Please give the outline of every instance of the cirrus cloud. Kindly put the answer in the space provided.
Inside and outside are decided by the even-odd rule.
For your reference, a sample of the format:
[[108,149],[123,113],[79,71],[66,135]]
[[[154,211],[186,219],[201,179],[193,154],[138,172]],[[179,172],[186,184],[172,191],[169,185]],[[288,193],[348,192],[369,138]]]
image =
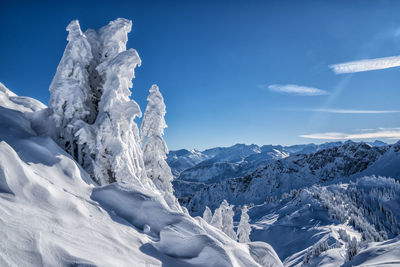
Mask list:
[[327,91],[316,88],[291,84],[281,85],[278,84],[268,85],[268,89],[273,92],[274,92],[297,95],[302,96],[313,96],[326,95],[330,94]]
[[379,128],[377,129],[371,130],[367,132],[364,131],[359,133],[349,133],[335,132],[317,133],[300,135],[300,137],[312,139],[329,140],[338,140],[361,139],[400,139],[400,128],[391,128],[387,129],[383,128]]
[[386,57],[373,59],[369,59],[347,62],[338,64],[334,64],[329,66],[336,74],[340,74],[360,72],[375,70],[385,69],[389,68],[398,67],[400,66],[400,56],[393,56],[391,57]]
[[308,109],[305,111],[322,112],[329,113],[348,114],[385,114],[396,113],[400,113],[400,110],[366,110],[346,109],[330,109],[320,108],[318,109]]

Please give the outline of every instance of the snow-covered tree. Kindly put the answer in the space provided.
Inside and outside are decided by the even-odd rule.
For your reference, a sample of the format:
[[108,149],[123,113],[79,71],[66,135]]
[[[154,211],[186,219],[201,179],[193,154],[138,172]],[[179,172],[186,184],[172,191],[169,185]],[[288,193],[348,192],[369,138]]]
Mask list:
[[355,237],[354,237],[348,241],[346,248],[347,246],[347,260],[351,260],[359,251],[360,249],[360,245]]
[[329,250],[330,248],[326,240],[322,241],[320,241],[317,243],[309,250],[305,254],[303,258],[303,263],[304,265],[308,263],[312,258],[317,257],[323,252]]
[[139,131],[134,119],[141,116],[141,112],[137,103],[130,99],[134,68],[142,63],[135,49],[126,50],[127,36],[131,29],[132,22],[128,20],[119,18],[98,30],[88,30],[83,34],[77,21],[72,21],[67,28],[69,32],[67,46],[50,88],[51,93],[50,104],[50,111],[55,122],[57,130],[53,137],[88,171],[96,182],[102,185],[114,182],[123,182],[140,185],[150,189],[154,189],[153,183],[147,179],[144,165],[142,151],[140,144]]
[[222,220],[222,213],[220,208],[218,208],[215,210],[210,223],[211,225],[221,230],[222,230],[222,225],[223,227]]
[[212,219],[212,213],[208,206],[207,205],[203,214],[203,218],[206,222],[210,224]]
[[161,93],[157,85],[152,85],[149,91],[148,102],[141,126],[141,135],[143,146],[143,156],[147,174],[150,179],[152,179],[157,188],[163,191],[172,191],[172,187],[171,183],[173,176],[169,167],[165,160],[168,149],[166,144],[163,138],[164,130],[167,126],[164,117],[166,113],[166,107]]
[[238,228],[237,229],[237,233],[239,242],[243,243],[250,242],[250,238],[249,238],[251,231],[251,227],[249,223],[249,215],[247,214],[248,210],[248,208],[249,207],[245,206],[241,209],[241,216]]
[[99,178],[101,184],[119,181],[132,182],[140,182],[146,185],[144,164],[142,158],[142,152],[139,143],[139,133],[137,125],[133,120],[138,116],[141,116],[141,111],[137,103],[129,98],[131,94],[129,89],[132,85],[131,81],[134,76],[134,68],[140,64],[140,58],[135,50],[131,49],[130,50],[122,52],[110,60],[105,61],[97,67],[98,73],[104,77],[103,91],[101,99],[99,103],[99,113],[96,120],[96,158],[95,175]]
[[143,157],[147,175],[151,179],[155,185],[163,194],[166,201],[171,208],[178,208],[179,204],[173,194],[173,188],[171,183],[173,176],[170,168],[166,161],[168,150],[167,146],[163,138],[164,130],[167,126],[165,120],[166,108],[163,97],[157,85],[152,85],[149,91],[148,102],[141,126],[141,140],[143,144]]
[[223,231],[223,232],[234,240],[237,241],[237,235],[235,231],[234,232],[233,218],[234,214],[233,209],[233,205],[229,205],[229,204],[225,199],[221,204],[219,208],[216,209],[213,216],[211,220],[211,225]]
[[93,123],[93,115],[95,108],[92,103],[93,95],[89,83],[89,74],[88,70],[93,58],[90,44],[87,38],[82,32],[78,21],[74,20],[66,27],[69,33],[67,38],[68,42],[56,73],[50,86],[50,105],[51,117],[54,121],[56,127],[51,134],[56,141],[82,165],[88,167],[92,165],[92,161],[89,150],[83,155],[76,133],[87,124]]
[[229,204],[225,199],[221,204],[220,209],[221,207],[222,213],[222,231],[225,233],[234,240],[236,241],[237,239],[237,235],[235,231],[234,232],[233,218],[234,214],[233,207],[235,206]]

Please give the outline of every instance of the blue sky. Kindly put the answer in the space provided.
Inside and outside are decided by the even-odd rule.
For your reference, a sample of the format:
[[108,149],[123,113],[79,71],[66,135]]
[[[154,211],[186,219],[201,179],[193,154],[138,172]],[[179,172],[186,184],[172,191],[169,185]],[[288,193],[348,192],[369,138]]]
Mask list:
[[[2,1],[0,5],[0,81],[17,94],[31,96],[47,104],[49,96],[48,88],[65,47],[67,34],[65,28],[72,19],[79,19],[82,29],[101,27],[117,17],[124,17],[133,20],[133,29],[129,36],[128,46],[137,50],[144,64],[136,70],[132,97],[145,109],[148,90],[153,83],[157,83],[164,96],[167,107],[166,121],[169,126],[165,137],[170,149],[187,148],[202,149],[215,146],[228,146],[236,143],[277,144],[316,143],[339,139],[371,140],[376,138],[393,142],[400,134],[400,89],[400,68],[396,67],[370,71],[336,74],[332,65],[357,60],[400,56],[400,1],[108,1]],[[388,66],[396,66],[397,58],[391,58]]]

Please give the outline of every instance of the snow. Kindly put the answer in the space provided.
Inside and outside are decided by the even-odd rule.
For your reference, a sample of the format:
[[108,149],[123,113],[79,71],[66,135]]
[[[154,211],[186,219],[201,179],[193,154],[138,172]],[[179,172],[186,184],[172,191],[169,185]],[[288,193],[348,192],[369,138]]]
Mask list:
[[[236,205],[251,204],[249,203],[260,204],[270,200],[270,198],[280,198],[284,193],[288,193],[292,190],[298,189],[316,184],[334,183],[341,179],[342,182],[361,177],[362,172],[368,170],[381,156],[386,154],[388,150],[388,146],[384,147],[373,147],[365,143],[360,143],[348,142],[348,143],[321,150],[310,154],[295,154],[285,158],[276,160],[260,166],[250,173],[237,177],[211,182],[203,185],[199,191],[195,186],[191,187],[186,185],[182,187],[184,191],[180,192],[179,180],[174,183],[177,196],[182,198],[182,202],[192,214],[197,215],[201,213],[206,205],[213,210],[225,199],[230,203]],[[197,185],[195,181],[192,185]],[[199,178],[201,182],[203,178]]]
[[[166,266],[267,266],[283,266],[272,248],[265,244],[241,244],[234,241],[222,232],[198,217],[194,218],[186,213],[170,209],[159,191],[153,186],[138,181],[148,178],[138,169],[132,170],[129,165],[127,170],[117,160],[117,175],[126,170],[139,180],[120,179],[115,183],[99,186],[90,174],[79,164],[74,156],[69,154],[53,140],[54,136],[46,136],[57,119],[53,120],[55,111],[32,99],[15,95],[1,84],[0,89],[0,209],[0,266]],[[120,104],[124,107],[123,120],[132,119],[138,111],[129,97],[129,80],[138,61],[137,53],[132,50],[124,51],[124,37],[130,29],[130,22],[121,19],[106,26],[115,30],[115,35],[98,39],[102,45],[109,40],[104,57],[116,56],[104,62],[98,73],[104,72],[104,93],[110,98],[99,104],[105,109],[109,108],[111,118]],[[116,137],[101,141],[127,145],[118,153],[112,145],[114,155],[131,163],[136,159],[130,154],[127,161],[124,153],[134,153],[136,147],[141,152],[134,125],[129,122],[114,125],[111,119],[105,128],[115,126],[119,129],[107,128],[118,132]],[[76,20],[68,26],[70,42],[77,38],[86,45]],[[72,109],[70,118],[61,113],[59,122],[82,120],[82,110]],[[94,125],[105,126],[100,113]],[[107,30],[100,30],[96,34],[103,37]],[[111,87],[120,93],[114,98]],[[119,130],[133,126],[122,134]],[[79,60],[67,63],[79,65]],[[115,122],[122,118],[116,115]],[[67,86],[64,93],[72,88]],[[106,136],[110,132],[100,132]]]
[[396,266],[400,265],[400,241],[398,236],[397,238],[393,239],[383,242],[377,243],[373,243],[369,244],[367,248],[358,253],[351,261],[346,263],[343,267],[358,266]]
[[[293,153],[282,159],[270,161],[266,166],[260,166],[252,173],[241,177],[216,180],[197,189],[204,178],[175,182],[175,188],[177,195],[190,192],[195,192],[187,198],[181,198],[182,203],[187,206],[192,214],[202,213],[206,205],[215,210],[223,199],[238,206],[235,218],[235,224],[240,224],[239,207],[247,204],[250,208],[248,213],[251,220],[251,240],[266,242],[272,246],[286,266],[340,266],[348,261],[349,251],[362,253],[372,241],[381,240],[377,244],[382,244],[384,239],[397,238],[400,218],[398,173],[400,164],[399,143],[389,145],[376,141],[370,144],[347,141],[343,143],[330,143],[319,145],[320,149],[313,146],[291,146]],[[204,173],[218,165],[214,163],[210,165],[203,162],[182,172],[177,180],[187,176],[186,172],[195,173],[194,168],[204,167]],[[374,176],[365,176],[371,174],[391,176],[397,179]],[[340,234],[343,230],[347,237],[343,239]],[[295,153],[298,151],[307,151],[306,154]],[[282,152],[282,148],[274,147],[272,148]],[[247,161],[257,166],[257,161]],[[249,157],[259,156],[254,154]]]
[[[156,84],[151,89],[140,133],[134,119],[141,116],[141,109],[131,96],[132,80],[141,60],[135,49],[125,49],[133,22],[120,18],[99,29],[82,32],[78,21],[74,20],[67,27],[68,43],[50,87],[50,108],[31,98],[17,96],[0,83],[0,238],[0,266],[270,266],[296,266],[361,266],[400,265],[400,142],[390,145],[377,141],[371,143],[337,142],[318,145],[313,144],[284,147],[272,145],[263,146],[239,144],[225,148],[219,147],[203,151],[187,150],[169,152],[163,137],[166,109],[163,98]],[[191,217],[186,207],[181,207],[174,196],[171,181],[175,175],[175,192],[194,215],[204,212],[203,217]]]

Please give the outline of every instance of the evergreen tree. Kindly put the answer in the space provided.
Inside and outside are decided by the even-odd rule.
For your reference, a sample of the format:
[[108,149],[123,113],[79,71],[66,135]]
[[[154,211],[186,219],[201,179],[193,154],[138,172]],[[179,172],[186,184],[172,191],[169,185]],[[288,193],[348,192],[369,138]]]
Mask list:
[[119,18],[98,30],[89,30],[82,34],[78,21],[72,21],[67,28],[69,41],[50,88],[50,112],[56,126],[56,132],[52,136],[59,144],[79,162],[98,184],[102,185],[117,182],[123,182],[140,185],[153,190],[155,186],[148,179],[146,175],[140,143],[138,127],[134,121],[135,117],[141,116],[141,111],[136,102],[130,99],[134,68],[142,63],[135,49],[126,50],[127,34],[131,31],[132,22],[128,20]]
[[203,214],[203,218],[206,222],[210,224],[212,219],[212,213],[208,206],[207,205]]
[[220,210],[221,208],[222,218],[222,231],[234,240],[237,241],[237,235],[235,231],[234,232],[233,218],[234,214],[233,209],[233,205],[229,205],[229,203],[225,200],[221,203]]
[[210,224],[219,229],[223,231],[223,232],[234,240],[237,241],[237,236],[235,230],[234,232],[233,218],[234,214],[233,209],[233,205],[229,205],[229,204],[225,199],[221,204],[219,208],[216,209],[213,216],[212,217],[211,222]]
[[250,238],[249,238],[251,231],[251,227],[249,223],[249,215],[247,214],[248,210],[248,208],[249,207],[245,206],[241,209],[241,216],[239,224],[237,231],[238,238],[239,242],[243,243],[250,242]]
[[157,85],[152,85],[149,91],[150,93],[147,99],[148,103],[141,126],[141,135],[143,146],[143,157],[147,175],[153,182],[156,187],[163,195],[167,203],[171,208],[181,210],[180,206],[173,193],[172,181],[173,177],[171,170],[166,161],[168,150],[167,146],[163,138],[164,130],[167,126],[165,120],[166,108],[163,97]]
[[222,230],[222,215],[221,208],[218,208],[215,210],[210,223],[211,225],[221,230]]

